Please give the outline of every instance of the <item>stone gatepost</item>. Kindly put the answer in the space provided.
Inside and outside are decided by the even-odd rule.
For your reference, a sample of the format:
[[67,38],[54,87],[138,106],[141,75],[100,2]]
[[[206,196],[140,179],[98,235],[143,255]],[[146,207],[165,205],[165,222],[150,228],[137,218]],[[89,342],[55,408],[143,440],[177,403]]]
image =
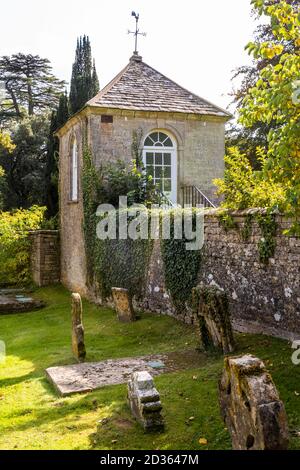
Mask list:
[[216,286],[206,286],[202,284],[193,289],[193,301],[195,320],[198,325],[201,343],[204,349],[207,350],[214,348],[221,350],[223,354],[227,354],[233,352],[234,348],[234,343],[231,323],[230,318],[229,305],[226,293]]
[[117,313],[119,321],[124,322],[132,322],[136,320],[136,318],[132,303],[131,297],[127,289],[112,287],[112,293],[115,309]]
[[73,293],[71,296],[72,323],[72,348],[74,357],[80,362],[84,361],[86,354],[84,339],[84,328],[82,322],[82,307],[81,296],[77,293]]
[[146,432],[151,432],[162,431],[164,428],[164,422],[161,413],[162,407],[159,394],[156,388],[155,388],[153,380],[150,374],[146,371],[142,371],[140,372],[134,372],[131,376],[131,378],[128,384],[128,401],[133,415],[142,426]]
[[287,450],[289,440],[287,418],[285,409],[270,375],[267,371],[263,362],[259,359],[251,355],[246,355],[239,357],[231,357],[225,358],[223,374],[219,384],[219,397],[222,416],[231,435],[233,450]]
[[30,257],[31,271],[33,280],[37,286],[41,287],[59,283],[60,279],[60,251],[59,232],[55,230],[39,230],[35,231],[29,232],[29,236],[31,241],[31,250]]

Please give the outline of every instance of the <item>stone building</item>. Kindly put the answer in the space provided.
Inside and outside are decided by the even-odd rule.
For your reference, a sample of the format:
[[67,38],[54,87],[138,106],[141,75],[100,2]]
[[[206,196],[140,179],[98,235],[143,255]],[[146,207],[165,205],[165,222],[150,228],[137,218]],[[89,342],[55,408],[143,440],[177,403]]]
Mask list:
[[131,150],[133,131],[142,130],[143,136],[143,154],[144,164],[148,173],[153,175],[154,180],[172,204],[195,203],[195,201],[209,205],[216,203],[212,179],[224,176],[224,127],[231,114],[188,91],[143,62],[138,54],[134,53],[129,63],[118,75],[63,126],[57,133],[60,140],[60,204],[61,226],[61,270],[62,282],[71,289],[84,293],[85,289],[85,260],[82,227],[83,212],[80,173],[82,165],[82,135],[87,135],[88,143],[92,151],[95,165],[120,159],[129,163],[132,158]]

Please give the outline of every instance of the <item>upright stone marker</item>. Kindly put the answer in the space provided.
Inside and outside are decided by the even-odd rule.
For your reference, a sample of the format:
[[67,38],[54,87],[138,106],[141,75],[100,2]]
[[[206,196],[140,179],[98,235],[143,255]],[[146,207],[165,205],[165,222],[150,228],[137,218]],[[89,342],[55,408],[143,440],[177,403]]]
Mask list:
[[229,306],[227,296],[225,292],[215,286],[206,286],[201,284],[201,285],[193,289],[193,296],[194,312],[199,328],[200,339],[204,349],[216,348],[220,350],[225,354],[233,352],[234,348],[234,343],[230,317]]
[[251,355],[246,355],[239,357],[231,357],[225,358],[224,369],[219,385],[219,397],[222,416],[231,435],[233,449],[238,450],[285,450],[288,446],[288,427],[285,409],[270,375],[267,371],[263,362],[259,359]]
[[134,372],[131,376],[131,378],[128,384],[128,399],[130,407],[134,416],[147,432],[154,432],[163,430],[164,426],[164,422],[161,413],[162,407],[159,394],[156,388],[155,388],[153,380],[150,374],[146,371]]
[[84,328],[82,322],[82,304],[80,295],[77,293],[73,293],[71,296],[72,321],[72,347],[73,353],[75,358],[80,362],[84,361],[86,355],[86,351],[84,341]]
[[127,289],[112,287],[112,294],[115,307],[118,317],[121,322],[132,322],[136,320],[136,318],[132,303],[131,297]]

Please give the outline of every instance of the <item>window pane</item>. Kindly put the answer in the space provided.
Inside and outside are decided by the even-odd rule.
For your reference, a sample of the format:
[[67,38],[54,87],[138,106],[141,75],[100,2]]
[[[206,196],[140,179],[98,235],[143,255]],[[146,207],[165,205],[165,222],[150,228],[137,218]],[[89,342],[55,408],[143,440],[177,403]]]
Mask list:
[[171,154],[167,153],[169,154],[165,153],[167,154],[164,154],[164,165],[171,165]]
[[168,137],[167,135],[161,132],[159,134],[159,140],[162,144]]
[[153,141],[155,143],[159,140],[158,135],[158,134],[156,131],[154,134],[153,132],[150,136],[150,137]]
[[146,162],[147,166],[149,164],[153,164],[153,153],[146,153]]
[[145,139],[145,144],[143,145],[148,146],[153,146],[154,144],[154,143],[150,137],[147,137],[146,141]]
[[159,142],[158,142],[154,145],[157,147],[163,147],[163,144]]
[[162,176],[162,167],[155,167],[155,177],[157,178],[161,178]]
[[173,146],[172,142],[170,138],[166,138],[168,139],[164,142],[164,146],[167,147],[173,147]]
[[71,172],[72,176],[71,181],[71,199],[72,201],[76,201],[78,197],[78,161],[77,163],[78,157],[77,150],[77,146],[76,139],[73,143],[72,152],[72,167]]
[[158,165],[162,165],[162,153],[155,153],[155,164]]
[[171,178],[171,167],[164,167],[163,172],[165,178]]
[[164,191],[171,192],[171,179],[164,179]]

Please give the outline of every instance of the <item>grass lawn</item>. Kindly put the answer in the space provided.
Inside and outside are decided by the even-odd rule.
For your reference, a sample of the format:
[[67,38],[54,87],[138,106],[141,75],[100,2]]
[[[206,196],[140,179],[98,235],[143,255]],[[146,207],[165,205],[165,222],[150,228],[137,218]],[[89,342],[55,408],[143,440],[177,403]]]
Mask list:
[[[230,449],[231,443],[229,435],[220,417],[217,394],[217,382],[222,369],[223,359],[215,355],[203,355],[203,364],[191,370],[163,375],[155,379],[163,404],[166,423],[166,433],[150,435],[144,433],[132,418],[126,403],[126,385],[108,387],[92,393],[60,399],[46,379],[44,369],[51,366],[74,363],[71,352],[70,294],[60,286],[37,290],[35,295],[47,302],[47,308],[37,312],[0,317],[0,339],[6,341],[7,357],[5,364],[0,364],[0,449],[183,449]],[[87,361],[134,356],[194,348],[196,344],[194,329],[165,316],[142,314],[141,319],[133,324],[120,324],[112,310],[84,302],[84,321],[87,352]],[[300,428],[300,366],[294,366],[291,361],[292,350],[288,342],[264,336],[252,335],[236,335],[238,353],[254,353],[264,360],[270,371],[286,407],[291,433],[291,448],[300,450],[300,438],[296,435]],[[96,422],[103,418],[109,418],[102,431],[96,435]],[[200,446],[199,441],[201,437],[208,440],[207,446]]]

